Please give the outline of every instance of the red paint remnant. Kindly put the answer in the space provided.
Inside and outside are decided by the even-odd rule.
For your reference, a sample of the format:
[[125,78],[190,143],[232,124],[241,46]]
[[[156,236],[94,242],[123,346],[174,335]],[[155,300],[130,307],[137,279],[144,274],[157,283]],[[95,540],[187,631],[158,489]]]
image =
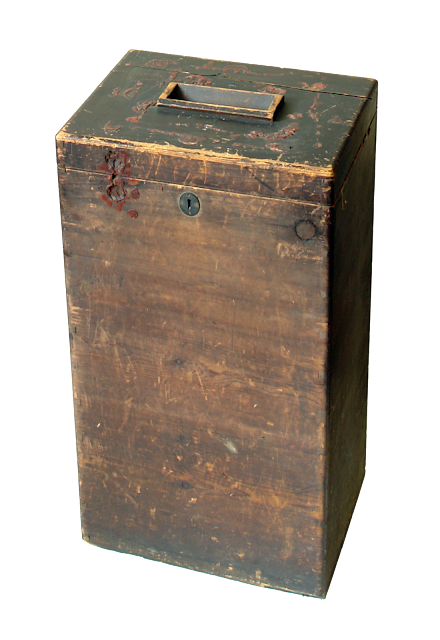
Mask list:
[[321,148],[322,147],[322,143],[318,142],[313,145],[313,146],[317,148]]
[[214,66],[214,61],[212,60],[206,62],[201,66],[196,67],[196,69],[200,70],[204,69],[215,70],[222,70],[222,68]]
[[286,89],[281,89],[281,88],[270,85],[269,85],[262,87],[262,91],[267,93],[276,94],[284,94],[286,93]]
[[109,170],[108,167],[106,160],[102,160],[96,167],[98,171],[103,171],[107,172]]
[[132,107],[132,110],[138,113],[144,114],[150,106],[156,105],[156,101],[141,101]]
[[251,71],[244,65],[228,65],[230,66],[225,66],[223,70],[225,72],[231,71],[236,74],[240,73],[245,74],[256,75],[255,73]]
[[[176,122],[170,122],[169,124],[172,126],[176,126],[189,127],[189,125],[188,123]],[[198,123],[198,127],[203,126],[202,124]]]
[[103,128],[105,133],[107,134],[111,134],[115,132],[120,129],[121,129],[121,125],[111,125],[111,121],[110,121],[106,123]]
[[185,83],[189,84],[206,85],[212,85],[212,81],[202,75],[191,74],[186,77],[185,82]]
[[203,123],[196,123],[196,127],[199,128],[203,127]]
[[134,112],[139,114],[138,116],[126,117],[126,121],[134,123],[138,123],[142,118],[145,113],[150,106],[156,105],[156,101],[142,101],[144,102],[139,102],[134,106],[132,108]]
[[303,114],[301,113],[295,113],[291,114],[287,114],[287,118],[288,117],[295,120],[295,119],[299,119],[303,117]]
[[299,125],[295,123],[286,126],[277,132],[271,133],[267,133],[263,131],[252,131],[244,135],[253,138],[262,138],[268,141],[274,141],[292,136],[295,132],[299,130]]
[[337,115],[335,116],[329,120],[328,121],[329,123],[338,124],[343,124],[343,120]]
[[128,216],[132,219],[136,219],[138,216],[139,215],[137,211],[133,209],[131,209],[127,211]]
[[112,95],[118,95],[122,90],[122,88],[120,87],[115,88],[112,92]]
[[317,93],[314,100],[313,104],[311,106],[308,111],[309,116],[317,122],[319,122],[319,118],[317,112],[316,114],[316,109],[318,102],[318,100],[320,95],[321,94]]
[[294,445],[290,445],[291,450],[292,449],[295,449],[297,447]]
[[161,191],[163,191],[163,186],[161,186]]
[[221,132],[228,133],[228,131],[215,126],[210,124],[205,124],[203,127],[204,130],[212,130],[217,132]]
[[125,63],[125,66],[131,66],[131,63]]
[[[97,166],[97,170],[105,172],[109,174],[107,178],[102,178],[98,188],[103,192],[100,199],[109,206],[116,205],[117,211],[120,211],[125,203],[131,198],[135,200],[139,199],[140,195],[136,180],[130,179],[129,162],[129,154],[122,150],[112,149],[107,151],[104,159]],[[127,185],[135,187],[128,194]]]
[[230,133],[230,137],[233,138],[240,137],[241,134],[239,133]]
[[101,196],[101,200],[103,200],[107,205],[111,207],[113,203],[111,202],[113,201],[109,200],[106,194],[102,194]]
[[322,91],[326,89],[326,85],[322,83],[314,83],[314,84],[310,86],[305,82],[301,82],[303,83],[300,83],[303,88],[306,89],[313,91]]
[[130,99],[139,93],[140,92],[142,83],[137,83],[137,86],[127,89],[123,94],[126,99]]
[[148,61],[150,62],[145,63],[145,66],[148,67],[158,69],[166,69],[170,63],[175,61],[165,58],[161,58],[163,59],[155,59]]

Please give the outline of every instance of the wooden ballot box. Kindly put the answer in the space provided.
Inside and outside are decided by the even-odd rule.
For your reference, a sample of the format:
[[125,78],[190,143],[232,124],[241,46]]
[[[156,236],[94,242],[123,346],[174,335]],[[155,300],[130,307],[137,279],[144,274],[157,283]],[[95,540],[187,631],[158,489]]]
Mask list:
[[95,545],[250,583],[325,598],[364,476],[377,86],[375,80],[130,50],[125,56],[57,135],[57,146],[71,351],[83,539]]

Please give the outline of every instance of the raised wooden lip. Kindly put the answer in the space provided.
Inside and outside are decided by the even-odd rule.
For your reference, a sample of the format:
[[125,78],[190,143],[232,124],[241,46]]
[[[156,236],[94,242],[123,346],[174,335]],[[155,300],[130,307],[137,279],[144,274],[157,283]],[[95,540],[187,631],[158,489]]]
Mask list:
[[[157,106],[188,111],[196,111],[214,115],[220,117],[230,117],[240,119],[254,119],[266,121],[272,121],[277,110],[285,97],[280,94],[271,94],[267,93],[188,84],[184,83],[170,82],[157,100]],[[180,89],[188,92],[193,96],[199,94],[201,100],[197,101],[185,98],[174,98],[169,96]],[[237,106],[230,104],[221,104],[218,100],[219,96],[227,99],[228,103],[232,97],[237,100]],[[266,108],[254,108],[255,103],[261,102],[264,97],[268,104]],[[208,96],[211,91],[213,102],[201,101]],[[250,101],[253,106],[249,107],[242,103]],[[213,101],[217,98],[217,103]]]

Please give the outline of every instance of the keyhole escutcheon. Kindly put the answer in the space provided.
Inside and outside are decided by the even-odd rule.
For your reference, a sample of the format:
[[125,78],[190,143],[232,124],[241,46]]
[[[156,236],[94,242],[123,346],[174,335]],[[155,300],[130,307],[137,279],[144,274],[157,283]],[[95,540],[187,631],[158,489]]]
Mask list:
[[181,195],[179,202],[180,207],[182,211],[185,215],[193,217],[199,212],[200,208],[200,204],[199,200],[196,195],[190,192],[186,192]]

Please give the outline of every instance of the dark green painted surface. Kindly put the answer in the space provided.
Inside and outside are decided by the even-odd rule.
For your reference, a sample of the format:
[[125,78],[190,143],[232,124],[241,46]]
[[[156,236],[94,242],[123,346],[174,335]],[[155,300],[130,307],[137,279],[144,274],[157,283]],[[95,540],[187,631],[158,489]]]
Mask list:
[[[217,153],[226,157],[231,156],[272,161],[279,160],[288,164],[324,167],[340,165],[340,152],[352,136],[356,122],[368,101],[376,109],[376,82],[372,80],[293,70],[179,57],[131,50],[118,64],[72,118],[64,130],[66,134],[81,137],[98,137],[130,143],[157,144]],[[155,102],[170,81],[200,84],[207,86],[284,94],[284,103],[272,123],[254,123],[223,120],[210,116],[181,113],[156,107]]]

